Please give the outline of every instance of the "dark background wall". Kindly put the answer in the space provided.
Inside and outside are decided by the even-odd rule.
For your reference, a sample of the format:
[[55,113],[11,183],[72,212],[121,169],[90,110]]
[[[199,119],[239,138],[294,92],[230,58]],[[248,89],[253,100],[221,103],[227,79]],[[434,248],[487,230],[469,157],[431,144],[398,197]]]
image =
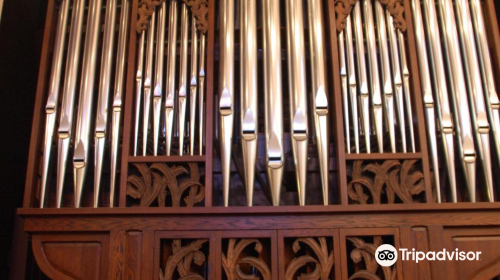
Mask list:
[[[0,275],[0,279],[7,279],[10,266],[16,263],[15,259],[24,255],[27,248],[26,238],[22,234],[13,232],[16,209],[22,205],[30,135],[41,47],[47,0],[4,0],[4,6],[0,21],[0,153]],[[21,279],[24,271],[24,267],[14,267],[15,272],[12,279]],[[18,229],[22,229],[22,221],[17,219]],[[13,240],[19,245],[11,246]]]

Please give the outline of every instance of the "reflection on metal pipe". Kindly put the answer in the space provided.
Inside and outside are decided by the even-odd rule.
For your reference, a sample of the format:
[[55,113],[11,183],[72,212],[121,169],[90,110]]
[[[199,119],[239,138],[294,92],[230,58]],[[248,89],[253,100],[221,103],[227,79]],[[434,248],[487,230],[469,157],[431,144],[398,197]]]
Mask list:
[[46,107],[46,120],[43,155],[42,166],[42,173],[40,193],[40,208],[44,208],[45,201],[46,189],[49,165],[52,147],[53,137],[58,108],[61,80],[61,76],[63,64],[64,47],[66,39],[67,28],[70,0],[63,0],[60,5],[60,9],[58,19],[56,33],[51,73],[48,97]]
[[94,207],[97,208],[98,204],[101,180],[104,156],[107,136],[108,118],[108,110],[109,98],[111,90],[112,66],[113,63],[115,31],[116,15],[116,0],[108,0],[106,7],[105,23],[104,30],[103,46],[101,64],[99,91],[95,128],[95,138],[94,159],[95,163],[94,170]]
[[434,0],[424,0],[424,8],[426,20],[429,24],[426,29],[429,40],[430,48],[430,57],[434,71],[431,71],[435,81],[436,105],[438,119],[441,131],[442,141],[445,155],[451,193],[451,202],[457,202],[455,164],[454,158],[455,154],[454,149],[453,130],[454,130],[452,121],[451,112],[448,95],[448,91],[442,55],[441,43],[435,8],[435,4]]
[[226,207],[229,205],[230,170],[231,148],[233,131],[234,107],[234,17],[234,0],[222,0],[220,4],[220,46],[221,46],[219,63],[220,67],[220,71],[219,90],[221,90],[219,104],[220,126],[221,159],[223,183],[223,200]]
[[[263,10],[264,26],[263,30],[264,34],[264,63],[265,85],[265,99],[266,151],[267,173],[272,195],[272,202],[273,206],[279,206],[281,186],[284,168],[284,164],[283,135],[284,137],[283,124],[282,92],[281,79],[282,75],[281,68],[280,20],[279,0],[263,0]],[[221,100],[225,97],[222,95]]]
[[90,135],[91,121],[90,117],[92,113],[96,66],[98,41],[99,40],[101,13],[102,8],[101,6],[102,0],[95,0],[90,3],[85,42],[83,63],[78,112],[75,136],[75,144],[73,160],[74,181],[75,207],[80,207],[81,199],[88,162],[88,151],[90,147],[89,139]]
[[471,202],[475,202],[476,184],[475,180],[476,166],[476,153],[474,144],[470,113],[462,64],[461,52],[458,38],[452,0],[439,0],[439,10],[443,32],[445,35],[445,55],[449,64],[447,69],[450,71],[451,83],[451,92],[450,96],[454,106],[455,124],[457,132],[459,135],[459,149],[462,165],[464,169]]
[[299,204],[304,207],[306,199],[306,191],[308,139],[308,129],[306,91],[306,79],[305,66],[304,33],[302,4],[302,0],[287,0],[286,4],[287,48],[288,58],[290,101],[290,112],[291,136],[294,162],[298,188]]
[[496,91],[490,56],[489,49],[482,11],[480,0],[471,0],[470,2],[473,21],[475,30],[478,55],[483,78],[484,90],[484,94],[487,112],[490,124],[495,146],[497,153],[497,159],[500,163],[500,102]]
[[134,144],[133,155],[137,157],[137,152],[139,133],[140,113],[142,94],[143,73],[144,61],[144,48],[146,33],[145,31],[142,31],[140,35],[138,51],[138,56],[136,78],[136,85],[135,108],[135,114],[134,137]]
[[190,117],[189,121],[190,127],[189,132],[190,140],[189,149],[190,155],[194,155],[195,136],[196,112],[197,97],[198,81],[197,77],[198,73],[197,63],[198,47],[198,32],[196,26],[195,18],[193,14],[191,22],[192,27],[191,34],[191,65],[190,96]]
[[355,5],[352,17],[353,15],[355,37],[356,37],[356,52],[358,75],[359,79],[360,101],[361,108],[362,130],[365,138],[366,152],[371,154],[370,133],[370,125],[369,102],[369,93],[368,86],[366,69],[364,41],[362,23],[360,1]]
[[163,78],[164,74],[163,71],[164,65],[165,27],[166,21],[167,5],[165,1],[162,4],[158,14],[158,27],[156,43],[156,60],[155,81],[155,85],[153,93],[153,155],[157,156],[158,152],[158,146],[160,126],[160,118],[162,111],[161,104],[162,106],[163,86]]
[[460,40],[462,44],[462,49],[464,54],[465,66],[464,71],[469,91],[469,103],[471,111],[471,118],[475,133],[478,145],[478,149],[477,153],[482,164],[485,179],[488,201],[493,202],[494,198],[493,189],[493,178],[491,160],[490,138],[489,137],[490,127],[487,116],[480,70],[478,66],[478,58],[476,50],[475,42],[468,2],[463,0],[456,0],[457,12],[457,17],[460,34]]
[[150,25],[148,31],[148,35],[146,53],[145,79],[144,81],[143,122],[143,156],[146,156],[147,152],[147,143],[149,124],[151,101],[152,82],[153,76],[154,52],[154,42],[156,22],[156,11],[151,15]]
[[350,16],[346,18],[346,22],[345,35],[347,56],[348,72],[349,92],[350,98],[354,132],[355,144],[355,152],[359,154],[359,120],[358,115],[357,84],[355,67],[354,54],[354,49],[352,33],[351,20]]
[[110,207],[114,206],[115,189],[117,173],[117,164],[119,147],[121,114],[122,106],[122,100],[125,88],[124,84],[125,76],[126,55],[128,32],[129,13],[130,5],[129,0],[122,0],[119,32],[115,79],[115,91],[113,102],[112,131],[111,152],[110,156],[111,160],[110,185]]
[[[342,92],[342,96],[344,111],[344,119],[345,133],[346,139],[347,153],[350,154],[351,152],[349,114],[349,107],[348,86],[349,88],[348,81],[348,77],[346,61],[346,54],[344,38],[344,30],[338,34],[339,55],[340,65],[340,71]],[[356,119],[353,120],[356,122]]]
[[329,174],[328,163],[329,154],[328,111],[327,86],[325,70],[326,72],[326,59],[323,38],[323,26],[321,1],[315,0],[313,1],[308,1],[310,41],[311,43],[311,70],[313,94],[313,103],[315,130],[319,162],[324,205],[328,205],[328,196]]
[[[420,70],[420,74],[423,94],[423,98],[426,115],[427,129],[430,145],[431,160],[433,168],[434,179],[436,188],[436,192],[437,202],[441,202],[438,159],[437,151],[436,128],[435,123],[434,100],[432,94],[430,76],[429,74],[430,70],[428,63],[428,59],[426,47],[426,43],[424,35],[423,24],[420,5],[416,3],[419,0],[412,0],[412,7],[415,26],[415,34],[417,47],[418,59]],[[404,57],[402,53],[400,57]]]
[[61,208],[62,194],[66,169],[68,153],[72,134],[73,123],[74,103],[76,95],[77,78],[79,65],[81,59],[80,55],[83,23],[85,6],[85,0],[74,1],[69,42],[64,84],[63,91],[63,95],[58,133],[59,142],[58,145],[58,157],[56,203],[57,208]]
[[390,58],[392,67],[395,98],[400,132],[401,137],[402,149],[403,153],[407,153],[406,133],[405,110],[405,106],[403,96],[403,84],[401,66],[400,68],[399,54],[396,31],[393,23],[393,19],[389,12],[390,11],[386,11],[387,26],[388,28],[389,42],[391,53],[391,58]]
[[377,57],[377,51],[373,18],[373,11],[371,3],[371,0],[363,0],[363,6],[365,25],[365,31],[367,36],[368,60],[368,71],[370,75],[371,88],[374,120],[375,127],[375,131],[377,138],[378,149],[380,153],[383,153],[383,110],[381,93],[379,76],[379,72]]
[[199,77],[199,154],[201,155],[203,154],[204,136],[204,110],[205,76],[205,64],[206,36],[203,32],[200,37],[200,54]]
[[247,202],[247,206],[252,206],[254,185],[255,168],[257,152],[258,118],[257,65],[257,23],[256,3],[251,0],[241,0],[241,51],[241,110],[240,114],[244,172]]
[[384,10],[382,6],[379,1],[375,1],[375,7],[377,27],[379,42],[379,48],[381,55],[382,74],[383,86],[382,86],[385,98],[385,114],[389,130],[389,136],[390,140],[391,150],[394,154],[396,151],[395,127],[394,104],[394,99],[392,83],[391,76],[391,70],[387,37],[387,33]]
[[179,84],[179,126],[179,155],[183,156],[184,146],[185,130],[186,102],[188,86],[187,84],[188,74],[188,38],[189,26],[188,9],[186,4],[182,4],[181,13],[181,34],[180,41],[181,39],[180,52],[180,70],[179,77],[180,75]]
[[170,1],[170,9],[168,30],[168,43],[169,47],[168,49],[167,76],[168,74],[167,83],[167,95],[165,105],[165,112],[166,134],[166,155],[170,155],[171,151],[171,146],[173,131],[174,113],[176,105],[175,104],[175,88],[176,66],[177,32],[177,25],[178,20],[177,16],[178,12],[178,0]]
[[399,49],[401,65],[403,74],[404,96],[406,105],[408,124],[409,131],[410,137],[410,141],[412,152],[416,152],[415,143],[415,138],[414,134],[413,121],[412,104],[410,94],[410,74],[407,61],[406,56],[405,42],[403,34],[400,30],[397,30],[397,34],[399,45]]

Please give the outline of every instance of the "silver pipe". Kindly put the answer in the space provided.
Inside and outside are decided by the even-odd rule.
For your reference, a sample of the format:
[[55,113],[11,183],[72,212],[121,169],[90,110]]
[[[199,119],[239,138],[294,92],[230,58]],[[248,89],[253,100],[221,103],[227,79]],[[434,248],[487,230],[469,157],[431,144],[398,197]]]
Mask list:
[[490,202],[494,202],[493,186],[493,178],[491,160],[490,138],[489,137],[490,127],[487,116],[480,70],[478,66],[478,58],[476,50],[474,34],[469,8],[468,2],[463,0],[456,0],[457,12],[457,18],[458,22],[460,39],[464,53],[465,65],[465,75],[469,90],[469,103],[471,111],[471,118],[475,133],[478,146],[477,152],[483,167],[488,199]]
[[491,57],[490,55],[483,15],[480,1],[476,0],[471,0],[470,2],[474,27],[478,49],[477,49],[482,73],[484,88],[484,94],[487,112],[491,127],[495,147],[497,152],[498,162],[500,162],[500,103],[495,86],[495,84],[491,62]]
[[258,132],[258,109],[257,74],[257,18],[256,5],[255,1],[247,0],[241,0],[241,23],[240,25],[241,31],[241,110],[240,114],[242,147],[247,202],[247,206],[252,206],[253,202],[255,167],[257,154]]
[[156,44],[156,55],[155,64],[156,68],[155,73],[155,85],[153,93],[153,155],[157,156],[158,152],[158,146],[160,126],[160,119],[162,112],[163,81],[164,56],[165,36],[165,30],[167,9],[167,5],[165,1],[164,1],[161,6],[158,13],[158,26]]
[[306,91],[305,54],[304,43],[304,30],[302,4],[302,0],[287,0],[285,3],[286,7],[287,47],[289,76],[290,102],[290,117],[292,145],[293,154],[298,190],[299,204],[304,207],[306,200],[306,191],[308,148],[308,129]]
[[135,108],[135,115],[134,138],[134,144],[133,155],[137,157],[137,151],[139,134],[140,116],[141,105],[142,95],[142,89],[144,68],[144,53],[145,49],[144,47],[145,43],[146,31],[142,31],[140,35],[138,53],[137,67],[136,78],[136,85]]
[[220,68],[220,73],[219,88],[221,91],[219,104],[220,126],[221,159],[223,182],[223,193],[224,205],[226,208],[229,204],[230,171],[231,147],[232,143],[234,111],[234,24],[234,0],[222,0],[220,6],[220,58],[219,62]]
[[264,63],[265,89],[266,151],[267,173],[271,189],[273,206],[279,206],[280,198],[280,193],[285,161],[284,155],[283,138],[284,134],[283,127],[282,89],[281,80],[281,55],[280,32],[280,17],[279,0],[263,0],[264,36]]
[[436,194],[437,202],[440,203],[441,201],[440,189],[439,170],[437,150],[436,129],[435,122],[434,101],[432,93],[430,77],[430,69],[428,63],[428,59],[426,45],[426,41],[423,28],[424,25],[421,14],[421,10],[418,0],[412,0],[412,7],[413,15],[415,26],[415,35],[417,47],[418,60],[420,69],[420,73],[423,96],[424,106],[426,114],[427,130],[427,134],[429,138],[431,158],[436,189]]
[[326,60],[325,49],[323,39],[323,26],[321,1],[317,0],[307,1],[309,14],[308,13],[309,23],[309,34],[311,45],[311,73],[312,79],[314,120],[319,162],[324,205],[328,205],[328,201],[329,171],[328,167],[329,161],[329,143],[328,120],[329,105],[327,96],[326,67]]
[[455,156],[453,134],[454,130],[451,113],[448,95],[448,91],[443,61],[442,58],[443,53],[441,47],[441,42],[434,0],[424,0],[424,12],[428,28],[426,28],[430,46],[430,58],[434,71],[431,71],[435,82],[435,91],[437,98],[435,99],[438,119],[441,130],[442,142],[444,150],[451,192],[451,198],[452,202],[457,202],[456,183],[456,174],[454,156]]
[[156,11],[151,15],[150,25],[148,31],[148,35],[146,53],[145,79],[144,82],[143,119],[143,156],[146,156],[147,152],[147,143],[149,124],[151,101],[152,83],[153,75],[154,53],[154,42],[156,22]]
[[189,133],[190,139],[190,155],[194,155],[195,136],[196,112],[198,81],[197,77],[198,75],[197,61],[198,51],[198,31],[196,27],[195,18],[193,14],[191,22],[192,27],[191,34],[191,69],[190,92],[190,98],[189,96],[190,104],[190,117],[189,121],[190,127]]
[[102,0],[95,0],[90,2],[84,50],[82,77],[78,109],[75,138],[74,141],[75,143],[73,161],[74,181],[75,207],[79,208],[81,203],[81,199],[88,162],[88,153],[90,146],[90,138],[91,121],[90,117],[93,111],[93,100],[96,69],[99,40],[100,27],[102,4]]
[[375,1],[375,7],[377,27],[379,42],[379,48],[381,56],[382,74],[383,86],[382,86],[385,98],[385,114],[388,126],[391,149],[392,153],[396,152],[395,126],[394,103],[394,99],[391,75],[391,67],[389,55],[388,39],[386,26],[384,9],[379,1]]
[[410,141],[412,152],[416,152],[414,130],[413,125],[413,121],[412,104],[410,94],[411,93],[410,88],[410,74],[407,61],[406,56],[405,42],[403,34],[400,30],[397,30],[397,35],[399,44],[399,48],[400,58],[403,75],[404,96],[406,105],[408,124],[409,127]]
[[49,166],[52,147],[53,137],[57,115],[59,98],[64,55],[64,47],[66,39],[66,35],[68,24],[68,17],[70,4],[70,0],[63,0],[60,5],[56,33],[50,81],[48,97],[46,107],[46,120],[42,166],[42,173],[40,193],[40,208],[44,208],[48,173]]
[[180,38],[181,42],[180,53],[179,94],[179,153],[182,157],[184,149],[185,125],[187,93],[188,87],[187,82],[188,76],[188,40],[189,24],[188,10],[186,4],[182,4],[181,15],[181,36]]
[[167,79],[167,95],[165,105],[165,112],[166,134],[166,155],[170,155],[171,151],[171,146],[173,131],[174,114],[176,105],[175,102],[175,89],[176,67],[177,34],[178,16],[178,1],[170,1],[170,9],[168,31],[168,42],[169,48],[168,48],[167,71],[168,78]]
[[377,52],[373,16],[373,11],[371,3],[371,0],[363,0],[363,6],[365,25],[365,31],[367,36],[368,60],[368,71],[370,75],[371,88],[374,120],[375,127],[375,131],[377,138],[378,149],[380,153],[383,153],[383,110],[378,65],[377,56]]
[[392,67],[395,98],[400,132],[401,137],[402,149],[403,153],[407,153],[407,146],[405,114],[405,107],[403,93],[403,86],[402,71],[400,66],[398,44],[396,30],[394,26],[393,19],[389,11],[386,11],[386,18],[388,30],[389,42],[391,53],[391,59],[390,57]]
[[68,47],[67,63],[66,66],[60,119],[58,131],[58,157],[56,203],[57,208],[61,207],[63,189],[67,163],[68,152],[72,135],[74,107],[76,93],[78,69],[79,69],[82,34],[83,23],[85,7],[85,0],[76,0],[74,1],[70,35]]
[[[349,88],[348,81],[348,73],[346,62],[346,51],[344,39],[344,30],[338,34],[338,38],[340,67],[340,71],[342,91],[342,96],[344,111],[344,121],[346,141],[346,149],[348,154],[352,153],[351,152],[350,129],[349,114],[349,105],[348,86]],[[356,121],[354,118],[354,122]]]
[[451,81],[451,95],[455,113],[457,134],[459,134],[459,150],[462,160],[461,162],[465,172],[467,184],[469,190],[471,202],[475,202],[476,182],[475,178],[476,168],[476,153],[475,149],[468,101],[464,75],[462,67],[462,63],[461,52],[457,33],[457,29],[455,21],[455,17],[451,0],[439,0],[439,12],[441,16],[441,22],[445,37],[445,55],[449,64],[448,68],[450,72]]
[[362,23],[360,1],[355,6],[352,14],[354,23],[354,31],[356,39],[357,59],[357,65],[359,81],[360,98],[362,126],[362,130],[365,138],[366,148],[366,153],[371,153],[370,134],[370,125],[369,102],[369,92],[367,78],[366,67],[364,41]]
[[199,154],[201,155],[203,154],[204,136],[204,110],[205,76],[205,64],[206,36],[203,32],[200,37],[200,54],[199,77]]
[[101,63],[99,91],[95,125],[95,138],[94,159],[95,163],[94,168],[94,208],[98,207],[99,196],[105,149],[107,136],[108,116],[108,107],[111,88],[112,68],[114,53],[114,47],[116,15],[117,5],[116,0],[107,0],[106,10],[102,54]]
[[118,48],[116,64],[115,83],[115,93],[113,101],[112,130],[111,152],[110,156],[111,160],[110,185],[110,207],[114,206],[115,189],[117,173],[117,166],[119,146],[122,103],[123,96],[125,89],[125,85],[124,85],[126,69],[125,67],[127,59],[127,50],[128,28],[130,8],[129,0],[122,0],[121,9],[118,43]]
[[357,85],[355,65],[353,39],[352,35],[351,18],[349,15],[346,19],[345,35],[347,56],[348,72],[349,89],[351,105],[351,110],[353,119],[353,123],[355,144],[355,152],[359,154],[359,120],[358,116]]

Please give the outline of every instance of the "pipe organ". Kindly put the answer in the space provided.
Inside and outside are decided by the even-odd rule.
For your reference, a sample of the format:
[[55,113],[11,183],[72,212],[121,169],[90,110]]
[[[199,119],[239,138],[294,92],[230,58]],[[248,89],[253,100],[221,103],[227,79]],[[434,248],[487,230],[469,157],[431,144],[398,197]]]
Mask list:
[[[500,5],[490,0],[49,0],[40,70],[24,203],[19,212],[25,219],[25,230],[31,234],[33,253],[43,273],[53,279],[125,279],[304,279],[353,279],[369,274],[376,279],[459,279],[458,274],[498,276],[486,267],[498,267],[492,246],[500,235],[499,204],[500,138],[500,103],[497,93],[500,75],[500,31],[495,11]],[[463,269],[454,264],[432,263],[417,276],[418,265],[398,262],[387,269],[374,264],[374,248],[385,243],[400,248],[437,249],[473,246],[484,250],[483,260]],[[99,248],[74,257],[97,274],[90,276],[57,257],[82,244],[93,244]],[[101,262],[90,264],[89,255]],[[459,239],[463,236],[474,236],[478,239]]]

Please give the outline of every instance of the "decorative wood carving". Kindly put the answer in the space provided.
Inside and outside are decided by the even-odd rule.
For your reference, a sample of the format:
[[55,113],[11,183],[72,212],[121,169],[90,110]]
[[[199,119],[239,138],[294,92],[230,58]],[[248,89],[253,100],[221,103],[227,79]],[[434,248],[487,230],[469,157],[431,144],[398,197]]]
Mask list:
[[202,266],[206,259],[204,253],[200,250],[205,242],[209,240],[205,239],[196,240],[183,247],[180,239],[174,239],[172,245],[172,255],[168,257],[164,270],[160,269],[160,280],[172,280],[176,270],[180,276],[179,280],[206,280],[203,276],[191,271],[192,262],[198,266]]
[[[373,236],[374,242],[372,243],[366,243],[363,239],[355,237],[346,237],[355,247],[351,252],[350,257],[352,261],[356,264],[362,265],[362,260],[364,263],[364,269],[357,269],[349,278],[349,280],[354,279],[382,280],[391,280],[396,279],[396,269],[392,269],[392,267],[381,267],[376,261],[375,256],[376,248],[383,244],[381,236]],[[383,278],[376,274],[378,269],[382,268]]]
[[[386,8],[394,19],[394,27],[404,32],[406,31],[407,25],[406,20],[404,14],[404,5],[402,0],[379,0],[380,3],[386,6]],[[346,19],[350,14],[354,5],[360,0],[335,0],[336,24],[337,31],[340,32],[345,29],[346,25]]]
[[241,239],[238,243],[236,239],[230,239],[226,254],[222,253],[222,265],[228,280],[260,280],[260,277],[250,274],[244,273],[240,268],[240,264],[246,264],[251,266],[258,270],[262,276],[262,280],[271,280],[271,271],[265,261],[260,258],[249,256],[242,257],[241,255],[245,249],[252,244],[255,244],[254,250],[260,254],[263,249],[262,243],[256,239]]
[[[385,160],[382,164],[376,163],[371,163],[364,166],[362,160],[353,161],[353,169],[351,175],[352,179],[348,185],[348,194],[351,199],[361,204],[367,204],[370,197],[372,198],[374,204],[381,204],[383,193],[387,198],[387,203],[391,204],[395,203],[396,196],[405,203],[412,203],[416,202],[413,197],[425,191],[424,180],[423,182],[424,174],[420,171],[414,171],[413,168],[417,160],[405,160],[402,164],[397,160]],[[365,189],[369,190],[369,194],[365,193]]]
[[[170,167],[164,163],[155,163],[148,167],[148,165],[143,163],[133,164],[139,172],[141,176],[133,175],[129,175],[127,182],[127,195],[135,199],[140,199],[140,207],[149,207],[157,199],[159,207],[165,207],[167,194],[170,194],[173,207],[180,207],[182,198],[185,192],[189,190],[188,195],[183,199],[187,207],[192,207],[199,202],[203,201],[205,193],[204,188],[200,181],[200,177],[197,163],[189,163],[190,173],[183,166],[174,166]],[[177,177],[183,174],[189,174],[190,177],[179,182]]]
[[[197,29],[202,33],[206,33],[208,29],[208,0],[182,0],[191,10],[195,17]],[[143,31],[148,29],[151,16],[155,10],[157,6],[161,5],[165,0],[140,0],[138,12],[139,16],[136,27],[137,32],[140,33]]]
[[319,243],[313,238],[298,238],[293,244],[293,250],[296,254],[301,248],[299,243],[304,243],[314,251],[316,258],[310,255],[304,255],[293,259],[288,266],[285,273],[285,279],[290,280],[295,279],[295,275],[298,270],[309,263],[315,263],[315,270],[306,274],[302,274],[296,278],[302,280],[326,280],[330,279],[330,274],[334,261],[333,250],[328,253],[328,245],[325,237],[318,237]]

